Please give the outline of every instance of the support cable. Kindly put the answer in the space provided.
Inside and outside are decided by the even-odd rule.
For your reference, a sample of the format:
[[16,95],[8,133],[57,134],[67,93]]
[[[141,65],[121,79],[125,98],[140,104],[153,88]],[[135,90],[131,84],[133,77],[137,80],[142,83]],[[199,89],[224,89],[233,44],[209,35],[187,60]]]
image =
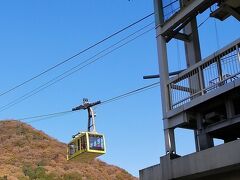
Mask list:
[[174,3],[180,1],[178,0],[173,0],[175,1],[170,1],[170,3],[164,6],[163,5],[163,9],[169,7],[167,6],[172,6]]
[[[124,41],[130,37],[136,34],[142,30],[148,27],[154,23],[151,23],[147,25],[133,33],[114,44],[101,51],[95,55],[70,69],[61,74],[47,82],[32,90],[20,97],[1,107],[0,108],[0,112],[4,111],[29,98],[47,88],[66,78],[71,75],[79,71],[95,62],[108,55],[122,47],[133,41],[154,29],[154,27],[147,30],[129,40],[121,44],[120,43]],[[98,57],[98,55],[102,54],[102,53],[106,51],[107,51],[107,52],[102,55]],[[113,47],[117,45],[119,44],[120,44],[120,45],[116,47],[113,49],[111,49]],[[110,49],[112,50],[108,51],[106,50],[109,50]]]
[[32,116],[19,119],[21,120],[36,119],[39,118],[45,118],[53,116],[57,116],[62,115],[73,112],[72,110],[69,111],[55,112],[54,113],[46,114],[36,116]]
[[209,16],[201,22],[197,27],[198,28],[193,29],[191,34],[190,35],[194,32],[198,30],[202,25],[206,23],[207,20],[209,20],[210,16]]
[[[64,111],[60,112],[57,112],[46,114],[21,118],[19,118],[19,120],[24,122],[25,123],[30,123],[40,121],[47,119],[61,116],[73,113],[77,111],[84,110],[82,109],[74,109],[74,108],[71,110]],[[114,97],[110,98],[98,103],[100,105],[108,104],[109,103],[125,98],[141,92],[149,90],[156,87],[160,85],[160,82],[156,82],[149,85],[145,86],[139,88],[128,92]],[[22,121],[25,120],[29,120],[32,119],[34,120],[28,121]]]
[[[32,91],[17,99],[16,99],[13,101],[1,107],[0,108],[0,112],[1,112],[12,107],[13,106],[14,106],[19,103],[43,90],[59,81],[67,77],[68,76],[69,76],[75,72],[85,67],[85,66],[78,69],[70,74],[65,76],[58,80],[53,82],[47,86],[45,87],[39,87],[33,90],[34,92],[32,92]],[[196,29],[193,29],[192,33],[199,29],[210,17],[208,16],[207,18],[198,25]],[[110,53],[109,51],[108,53],[94,60],[94,62],[103,57]],[[140,35],[131,40],[129,41],[132,41],[140,36],[142,35]],[[113,51],[117,49],[121,47],[118,47],[112,50]],[[121,45],[122,46],[128,43],[127,41],[125,44]],[[152,30],[151,28],[148,32]],[[93,63],[93,62],[90,62],[90,64]],[[37,90],[38,88],[40,90]],[[35,92],[36,89],[37,91]],[[228,56],[227,58],[229,58]],[[31,94],[32,93],[34,94]]]
[[42,117],[28,117],[24,120],[30,119],[34,119],[30,121],[20,121],[24,119],[22,119],[18,120],[21,122],[28,123],[30,123],[28,124],[41,121],[46,120],[47,120],[55,118],[64,116],[74,113],[74,111],[67,111],[63,112],[55,113],[55,115],[51,115],[47,114],[48,115],[42,115]]
[[[93,44],[77,53],[62,61],[56,64],[34,76],[22,82],[7,90],[1,93],[0,92],[0,97],[5,95],[17,89],[34,80],[45,74],[58,67],[66,63],[87,51],[97,46],[106,41],[119,34],[128,29],[141,22],[155,14],[153,11],[152,13],[151,13],[140,19],[125,27],[117,31],[101,40]],[[163,7],[164,8],[168,7],[169,6],[178,1],[179,0],[176,0],[172,2]]]
[[151,13],[146,16],[125,27],[114,33],[99,41],[84,49],[68,58],[62,61],[47,69],[32,77],[13,87],[1,93],[0,92],[0,97],[11,92],[28,83],[49,72],[50,71],[62,65],[75,58],[81,54],[82,54],[87,51],[91,49],[108,40],[113,37],[130,28],[135,25],[152,16],[155,13]]
[[109,99],[102,101],[101,105],[103,105],[117,100],[128,97],[129,96],[134,95],[134,94],[142,92],[156,87],[160,85],[160,82],[155,82],[155,83],[145,86],[129,92],[123,94]]

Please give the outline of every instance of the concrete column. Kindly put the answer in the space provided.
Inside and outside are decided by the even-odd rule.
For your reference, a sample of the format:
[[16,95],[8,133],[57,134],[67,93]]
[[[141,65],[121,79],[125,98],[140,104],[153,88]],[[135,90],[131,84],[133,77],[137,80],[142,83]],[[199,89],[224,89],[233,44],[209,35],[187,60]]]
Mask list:
[[[158,60],[159,65],[160,83],[161,94],[162,106],[163,119],[166,120],[166,114],[170,109],[170,98],[168,89],[167,82],[169,79],[168,61],[167,56],[167,51],[166,42],[165,38],[161,35],[160,34],[161,30],[161,26],[164,22],[163,8],[162,1],[163,0],[154,0],[155,18],[156,30],[157,40]],[[164,127],[165,131],[165,137],[166,153],[176,152],[175,149],[174,133],[173,130],[167,129],[166,128],[168,127]]]
[[[186,40],[184,43],[185,47],[186,61],[187,67],[189,67],[200,61],[201,61],[201,54],[199,40],[198,30],[196,17],[194,17],[183,29],[183,33],[189,35],[190,35],[190,41],[186,42]],[[182,6],[188,5],[187,4],[191,1],[187,0],[182,0]]]
[[[225,104],[226,112],[227,120],[229,121],[232,119],[235,114],[235,110],[232,98],[231,97],[227,97],[225,100]],[[231,137],[225,136],[224,141],[224,143],[229,143],[227,142],[233,141],[237,139],[236,137]]]
[[164,132],[165,139],[166,151],[167,154],[176,154],[176,150],[175,139],[174,129],[165,129]]
[[166,112],[169,111],[170,108],[169,95],[167,84],[167,82],[169,78],[168,61],[167,56],[167,52],[166,41],[164,37],[160,35],[161,30],[161,26],[164,22],[164,18],[162,6],[162,0],[154,0],[155,14],[155,22],[157,29],[156,27],[157,43],[158,57],[159,69],[160,79],[161,97],[162,101],[163,117],[164,119],[166,116]]
[[199,145],[199,149],[200,151],[203,150],[210,148],[214,146],[213,138],[207,133],[206,134],[203,130],[198,136]]
[[198,151],[199,151],[207,149],[214,146],[213,138],[207,133],[205,131],[203,124],[203,118],[201,114],[199,112],[196,116],[197,122],[197,129],[196,138],[195,136],[196,141],[195,143],[197,148],[199,148],[195,150]]
[[198,30],[196,18],[193,18],[190,23],[189,23],[183,28],[183,32],[188,35],[190,35],[190,41],[186,42],[186,40],[184,43],[185,47],[186,61],[187,67],[189,67],[200,61],[201,61],[201,54],[199,40]]
[[[190,41],[187,42],[187,41],[184,42],[185,48],[185,52],[187,68],[188,68],[200,61],[201,61],[201,53],[200,49],[199,38],[197,28],[197,23],[196,18],[193,18],[190,23],[189,23],[183,28],[183,32],[188,35],[190,35]],[[198,91],[201,89],[199,77],[197,74],[188,79],[189,80],[190,88],[195,89]]]
[[[184,34],[190,35],[190,41],[187,42],[187,41],[184,42],[186,59],[187,68],[188,68],[200,61],[201,61],[201,53],[199,39],[197,23],[196,17],[194,17],[183,29]],[[202,76],[202,72],[200,71],[198,72],[201,73],[190,78],[189,79],[190,88],[192,89],[196,89],[198,91],[202,90],[204,87],[203,80],[199,78],[203,77]],[[201,137],[202,137],[202,135],[200,136],[200,132],[198,128],[197,130],[194,130],[195,141],[196,151],[200,151],[200,141],[199,137]],[[187,0],[182,0],[181,5],[184,6],[188,4],[190,2]],[[202,95],[204,93],[203,92],[198,95]]]
[[235,110],[233,102],[231,98],[229,97],[228,96],[225,100],[225,105],[227,117],[227,119],[231,119],[235,114]]
[[198,141],[198,137],[199,131],[198,130],[194,130],[194,133],[195,145],[196,152],[200,151],[199,142]]

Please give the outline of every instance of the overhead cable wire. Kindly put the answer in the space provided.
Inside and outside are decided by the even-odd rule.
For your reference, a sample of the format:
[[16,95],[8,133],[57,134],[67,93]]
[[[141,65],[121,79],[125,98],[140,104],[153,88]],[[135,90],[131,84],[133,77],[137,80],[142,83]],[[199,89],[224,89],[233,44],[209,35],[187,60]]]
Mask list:
[[[48,82],[31,91],[20,97],[1,107],[0,108],[0,112],[1,112],[12,107],[21,102],[27,99],[41,91],[58,82],[76,72],[89,65],[105,56],[111,53],[111,52],[116,50],[123,46],[139,37],[148,32],[152,30],[153,29],[151,29],[147,31],[130,40],[116,48],[92,61],[85,65],[77,69],[69,74],[66,75],[59,79],[55,80],[55,78],[53,79],[56,81],[51,80]],[[198,30],[210,17],[209,16],[196,27],[198,28],[193,29],[192,33]],[[58,75],[58,77],[55,77],[58,78],[60,77]],[[158,34],[157,38],[159,36]],[[63,74],[65,74],[64,72]],[[61,76],[63,75],[59,75]],[[48,84],[50,85],[47,85]]]
[[64,113],[65,112],[61,113],[57,114],[57,113],[54,115],[44,116],[40,117],[36,117],[30,118],[30,117],[26,119],[34,119],[30,121],[22,121],[22,119],[18,120],[21,122],[28,123],[30,123],[28,124],[38,122],[40,121],[47,120],[59,117],[65,116],[76,112],[75,111],[71,111]]
[[[180,7],[178,7],[174,9],[169,12],[165,13],[164,12],[164,17],[168,17],[166,16],[171,15],[175,13],[179,10],[180,10]],[[163,24],[159,24],[154,28],[156,29]]]
[[[91,46],[74,55],[67,59],[61,62],[50,68],[35,76],[24,82],[1,94],[0,95],[1,96],[8,93],[29,82],[44,74],[53,69],[63,64],[68,61],[69,61],[75,57],[88,50],[109,39],[114,36],[129,28],[142,21],[153,15],[155,13],[152,13],[148,15],[139,20],[120,30],[102,40]],[[43,90],[48,87],[63,79],[77,71],[94,62],[91,62],[90,63],[65,76],[62,78],[55,81],[54,82],[55,79],[60,77],[64,74],[70,71],[70,70],[65,72],[57,77],[53,79],[33,90],[9,103],[5,105],[0,108],[1,109],[0,112],[1,112],[15,105],[32,96]],[[163,7],[165,8],[176,2],[177,2],[177,0]],[[100,57],[93,61],[95,62],[97,60],[110,53],[110,52]],[[113,51],[121,47],[126,44],[126,43],[116,48]],[[129,41],[131,41],[139,37],[138,35],[137,37],[131,40]],[[73,67],[71,70],[75,68],[77,67]],[[47,84],[49,83],[52,83],[48,85]],[[54,81],[53,82],[53,83],[50,82]],[[46,85],[48,86],[44,87]]]
[[23,118],[20,118],[20,120],[26,120],[31,119],[44,118],[52,116],[56,116],[65,114],[73,112],[72,110],[68,111],[57,112],[46,114],[36,116],[32,116]]
[[34,76],[28,79],[13,87],[1,93],[0,92],[0,97],[11,92],[28,83],[49,72],[50,71],[64,64],[80,55],[89,50],[110,39],[115,36],[130,28],[148,18],[155,14],[153,13],[151,13],[142,18],[123,28],[117,31],[101,40],[93,44],[77,53],[66,59],[56,64]]
[[[167,13],[164,12],[163,16],[164,14],[164,19],[166,20],[170,18],[174,13],[177,13],[175,12],[181,8],[179,7],[175,8],[174,10],[173,5],[173,4],[178,1],[180,0],[171,1],[171,0],[170,1],[170,3],[163,7],[163,9],[169,6],[171,7],[171,11]],[[171,16],[168,16],[169,15]]]
[[176,0],[174,1],[170,1],[170,3],[164,6],[162,7],[164,8],[168,8],[166,7],[171,6],[178,1],[180,0]]
[[192,33],[191,34],[199,29],[202,25],[206,23],[207,20],[209,20],[210,16],[209,16],[201,22],[197,27],[198,28],[193,29]]
[[[1,112],[12,107],[21,102],[27,99],[41,91],[58,82],[76,72],[91,64],[105,56],[116,50],[134,40],[152,30],[153,29],[151,29],[147,31],[130,40],[123,44],[110,51],[103,55],[97,58],[92,61],[81,67],[80,67],[74,71],[59,79],[55,79],[61,77],[62,75],[66,73],[66,72],[60,75],[46,83],[29,92],[22,96],[1,107],[0,108],[0,112]],[[199,29],[210,17],[209,16],[196,27],[198,28],[193,29],[192,33]],[[158,34],[157,38],[159,36]]]
[[[150,17],[156,13],[153,12],[149,14],[140,19],[125,27],[117,31],[101,40],[93,44],[77,53],[62,61],[54,65],[49,68],[48,68],[32,77],[22,82],[7,90],[1,93],[0,92],[0,97],[9,93],[17,89],[34,80],[45,74],[58,67],[64,64],[87,51],[110,39],[115,36],[130,28],[139,23]],[[178,1],[179,0],[176,0],[164,6],[163,8],[165,8],[169,6]]]
[[109,99],[102,101],[102,103],[100,105],[106,104],[120,99],[125,98],[134,94],[139,93],[143,91],[148,90],[152,88],[156,87],[160,85],[160,82],[155,82],[155,83],[139,88],[129,92],[123,94]]
[[[111,53],[115,51],[129,43],[133,41],[147,33],[154,29],[154,27],[147,30],[129,40],[125,42],[124,41],[130,37],[136,34],[142,30],[148,27],[154,23],[151,23],[138,30],[114,44],[101,51],[95,55],[70,69],[66,71],[58,76],[43,84],[31,91],[16,99],[5,105],[1,107],[0,108],[0,112],[10,108],[23,101],[38,93],[47,88],[62,80],[71,75],[77,72],[95,62],[106,56]],[[112,49],[111,49],[111,48],[117,45],[119,44],[120,44],[120,45]],[[98,57],[97,56],[99,55],[104,52],[106,53],[102,55]],[[109,50],[110,48],[111,50],[107,52],[105,51]],[[123,42],[125,43],[121,44],[119,43]]]
[[[123,94],[107,99],[101,102],[99,105],[102,105],[110,103],[121,99],[124,98],[134,95],[138,93],[140,93],[156,87],[159,86],[160,82],[156,82],[149,85],[141,87]],[[69,110],[67,111],[57,112],[46,114],[39,115],[35,116],[32,116],[21,118],[18,119],[26,123],[30,123],[40,121],[44,119],[53,118],[59,116],[61,116],[75,112],[80,110],[72,111],[74,110]],[[32,119],[31,121],[23,121],[25,120],[29,120]]]

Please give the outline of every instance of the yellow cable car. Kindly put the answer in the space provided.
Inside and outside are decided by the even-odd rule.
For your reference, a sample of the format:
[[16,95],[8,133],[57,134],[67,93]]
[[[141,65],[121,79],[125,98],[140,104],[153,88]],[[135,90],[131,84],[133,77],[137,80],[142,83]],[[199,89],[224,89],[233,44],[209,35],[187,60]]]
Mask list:
[[67,160],[74,159],[72,158],[85,161],[83,160],[90,160],[95,158],[106,153],[105,145],[104,141],[105,142],[104,136],[105,135],[96,133],[88,132],[80,132],[68,145],[68,153]]
[[87,99],[83,99],[83,105],[81,105],[73,109],[73,111],[84,109],[84,110],[88,109],[88,131],[86,132],[81,132],[73,136],[73,137],[72,141],[68,144],[67,153],[67,160],[71,160],[74,159],[84,161],[92,160],[97,157],[106,153],[105,139],[103,134],[100,134],[96,132],[95,123],[95,115],[93,110],[92,107],[96,105],[101,103],[100,101],[93,103],[89,103]]

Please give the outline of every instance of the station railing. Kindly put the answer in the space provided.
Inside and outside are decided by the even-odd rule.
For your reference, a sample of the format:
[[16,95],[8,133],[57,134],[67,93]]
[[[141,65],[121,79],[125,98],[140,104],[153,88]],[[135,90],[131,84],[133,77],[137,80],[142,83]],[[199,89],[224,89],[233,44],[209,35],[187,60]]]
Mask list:
[[182,72],[178,75],[174,77],[169,80],[167,85],[169,93],[170,103],[170,109],[174,109],[198,97],[208,93],[215,90],[220,87],[239,78],[240,78],[240,38],[226,47],[218,51],[212,55],[188,68],[188,69]]

